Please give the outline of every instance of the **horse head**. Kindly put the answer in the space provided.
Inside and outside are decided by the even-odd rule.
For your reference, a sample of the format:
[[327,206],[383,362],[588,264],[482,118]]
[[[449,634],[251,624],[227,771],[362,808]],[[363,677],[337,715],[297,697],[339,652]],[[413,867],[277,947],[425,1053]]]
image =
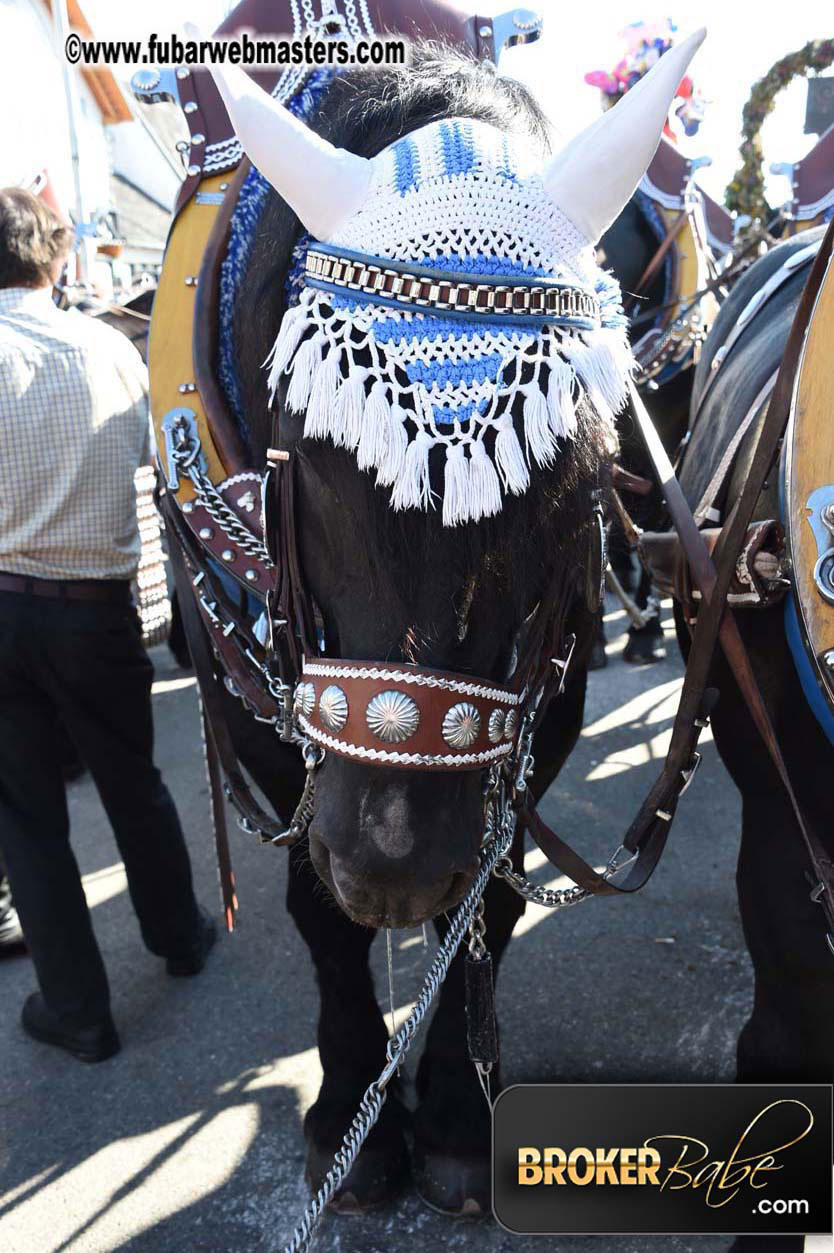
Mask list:
[[[624,100],[554,156],[546,156],[541,115],[523,88],[484,66],[437,48],[418,50],[409,69],[337,77],[308,127],[242,75],[228,70],[215,74],[243,148],[276,192],[263,212],[237,312],[239,357],[253,452],[263,454],[271,438],[263,360],[269,350],[269,398],[279,416],[279,441],[293,461],[298,544],[304,586],[321,614],[321,650],[328,657],[417,665],[504,685],[523,680],[519,668],[535,643],[544,605],[583,640],[591,638],[582,596],[594,495],[606,492],[615,442],[613,416],[623,397],[630,361],[617,288],[595,265],[592,247],[627,202],[655,150],[676,87],[701,38],[700,33],[667,54]],[[446,911],[462,898],[477,868],[483,829],[484,771],[406,769],[329,750],[317,775],[309,854],[320,876],[350,916],[369,925],[407,926]],[[357,285],[342,291],[310,279],[310,235],[324,255],[391,265],[395,280],[413,266],[435,286],[447,275],[458,293],[468,274],[507,286],[535,281],[582,290],[596,311],[590,323],[532,316],[511,326],[508,318],[422,307],[406,309]]]

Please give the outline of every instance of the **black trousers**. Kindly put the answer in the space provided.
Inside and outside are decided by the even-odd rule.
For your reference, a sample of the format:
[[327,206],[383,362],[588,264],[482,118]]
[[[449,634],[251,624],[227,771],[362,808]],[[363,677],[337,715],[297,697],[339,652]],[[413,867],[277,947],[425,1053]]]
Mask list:
[[98,1022],[109,1011],[109,988],[69,838],[68,812],[55,725],[59,716],[90,771],[109,818],[125,868],[130,894],[146,947],[159,956],[187,955],[195,947],[200,925],[188,855],[174,803],[153,762],[153,732],[150,695],[153,668],[142,643],[138,618],[126,594],[124,604],[46,598],[0,591],[0,843],[18,913],[48,1007],[76,1026]]

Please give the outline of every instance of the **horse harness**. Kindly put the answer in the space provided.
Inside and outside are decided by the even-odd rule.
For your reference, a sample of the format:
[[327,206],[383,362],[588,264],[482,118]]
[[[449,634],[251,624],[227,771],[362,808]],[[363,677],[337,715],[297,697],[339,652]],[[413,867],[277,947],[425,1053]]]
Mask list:
[[[230,930],[237,905],[222,799],[234,802],[242,829],[278,846],[301,839],[313,812],[315,773],[326,752],[390,768],[485,772],[486,834],[519,824],[575,886],[555,892],[536,888],[513,870],[506,847],[493,869],[524,896],[556,908],[595,896],[635,892],[647,882],[663,851],[677,806],[699,763],[697,742],[718,693],[705,684],[718,635],[792,797],[769,720],[726,601],[737,558],[760,489],[781,440],[802,336],[831,246],[832,228],[818,254],[759,437],[748,482],[711,556],[687,506],[642,402],[632,386],[631,404],[702,598],[670,746],[663,768],[604,871],[596,871],[542,821],[527,783],[533,768],[532,740],[549,704],[563,690],[575,640],[566,634],[564,588],[551,588],[540,606],[509,683],[403,663],[326,657],[315,606],[306,588],[299,553],[295,454],[282,448],[278,418],[262,472],[247,465],[242,445],[213,372],[219,273],[234,205],[250,165],[244,158],[231,178],[224,172],[197,178],[174,223],[158,291],[150,342],[152,404],[160,448],[160,503],[172,541],[170,549],[187,635],[200,687],[224,906]],[[272,726],[283,741],[301,747],[308,781],[288,827],[264,811],[245,780],[226,721],[220,684],[244,703],[255,718]],[[814,891],[834,935],[834,868],[795,806],[814,869]],[[593,500],[589,520],[589,604],[598,606],[605,563],[602,500]],[[422,286],[423,276],[407,274],[394,296],[411,295],[418,303],[440,298]],[[579,290],[566,297],[564,317],[582,318],[587,294]],[[498,290],[486,291],[486,302],[498,300]],[[465,293],[469,308],[481,295]],[[548,297],[526,293],[528,302]]]
[[641,210],[659,239],[656,249],[630,295],[639,303],[660,273],[666,272],[666,295],[660,308],[650,308],[640,313],[636,303],[632,320],[633,328],[649,321],[649,326],[633,336],[635,357],[640,366],[641,386],[668,382],[678,371],[696,365],[702,344],[717,313],[712,281],[717,278],[705,215],[705,196],[694,184],[693,176],[698,164],[684,158],[671,143],[663,138],[639,188]]

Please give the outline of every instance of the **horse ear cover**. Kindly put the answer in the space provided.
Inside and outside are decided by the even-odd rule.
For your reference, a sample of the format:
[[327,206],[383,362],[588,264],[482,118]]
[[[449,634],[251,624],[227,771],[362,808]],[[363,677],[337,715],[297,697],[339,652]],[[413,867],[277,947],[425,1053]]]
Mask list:
[[[635,191],[658,146],[678,86],[707,32],[703,27],[661,56],[652,69],[611,108],[566,144],[542,169],[542,180],[552,200],[589,242],[595,244],[618,216]],[[296,213],[304,226],[316,238],[325,242],[365,204],[372,184],[373,162],[330,144],[291,114],[238,67],[212,65],[211,70],[237,136],[248,157]],[[191,24],[186,28],[193,39],[201,36]]]
[[543,182],[553,201],[591,243],[596,243],[616,219],[632,196],[656,152],[675,94],[691,60],[706,36],[706,28],[701,28],[660,57],[650,71],[611,108],[571,140],[551,159],[542,172]]
[[[403,136],[370,161],[327,143],[235,67],[212,68],[239,140],[254,164],[316,239],[349,253],[439,269],[451,275],[489,273],[494,281],[535,282],[536,277],[579,285],[599,303],[598,325],[579,328],[555,321],[531,325],[477,316],[455,320],[441,311],[396,309],[349,292],[339,298],[305,283],[284,314],[267,366],[270,395],[287,376],[286,408],[304,417],[304,438],[326,439],[355,453],[359,470],[376,473],[376,485],[389,489],[392,509],[429,509],[442,496],[442,525],[455,526],[499,513],[505,496],[526,492],[533,464],[545,470],[576,434],[586,398],[615,443],[614,416],[624,404],[627,380],[635,368],[618,283],[597,266],[591,246],[630,199],[659,142],[677,86],[704,33],[699,33],[666,54],[617,106],[548,161],[526,141],[475,119],[445,118]],[[432,487],[430,459],[435,452],[435,483]],[[519,396],[522,413],[512,415]]]
[[[252,162],[298,216],[304,227],[317,239],[325,240],[362,207],[368,196],[373,162],[330,144],[298,119],[238,67],[209,67],[241,145]],[[185,26],[190,38],[198,40],[202,37],[197,28],[190,23]]]

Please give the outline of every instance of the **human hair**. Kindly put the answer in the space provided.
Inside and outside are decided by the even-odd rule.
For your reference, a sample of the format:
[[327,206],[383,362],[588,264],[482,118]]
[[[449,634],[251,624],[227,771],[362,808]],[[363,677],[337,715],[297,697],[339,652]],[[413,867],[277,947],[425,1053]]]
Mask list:
[[72,242],[72,231],[42,199],[26,190],[15,187],[0,188],[0,288],[13,287],[39,287],[52,283],[53,266],[57,260],[69,252]]

